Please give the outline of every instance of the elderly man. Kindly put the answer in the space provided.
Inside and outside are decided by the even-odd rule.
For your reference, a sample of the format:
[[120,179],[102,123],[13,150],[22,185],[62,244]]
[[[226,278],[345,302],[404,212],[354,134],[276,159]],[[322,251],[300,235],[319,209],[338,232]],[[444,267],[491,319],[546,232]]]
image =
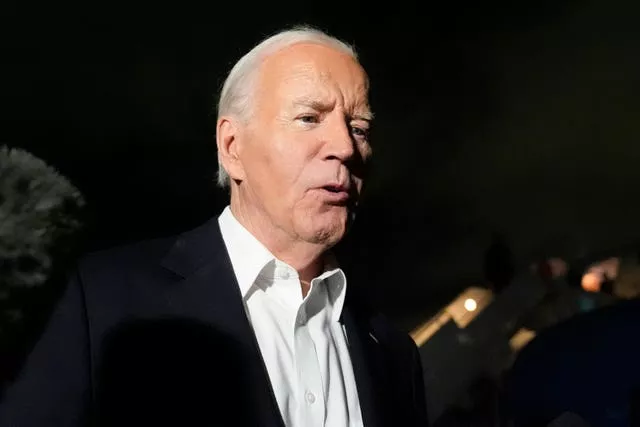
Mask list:
[[79,263],[64,297],[16,383],[8,392],[0,414],[0,426],[86,425],[177,425],[320,426],[426,426],[426,416],[422,372],[416,347],[407,335],[395,332],[384,320],[369,310],[328,251],[341,240],[353,218],[370,153],[369,128],[372,117],[368,101],[368,80],[352,47],[316,29],[298,28],[278,33],[257,45],[234,65],[222,89],[217,126],[219,184],[230,187],[231,203],[217,218],[176,237],[149,241],[90,255]]

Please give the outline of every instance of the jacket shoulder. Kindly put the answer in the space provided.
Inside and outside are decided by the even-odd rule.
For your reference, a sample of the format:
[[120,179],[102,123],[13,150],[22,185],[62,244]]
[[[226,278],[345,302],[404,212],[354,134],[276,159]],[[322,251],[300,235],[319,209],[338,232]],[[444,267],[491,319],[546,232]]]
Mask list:
[[92,276],[107,272],[111,272],[115,270],[134,270],[149,265],[158,264],[169,251],[177,239],[178,235],[174,236],[144,240],[134,242],[90,252],[86,254],[78,260],[77,267],[81,276],[89,275]]

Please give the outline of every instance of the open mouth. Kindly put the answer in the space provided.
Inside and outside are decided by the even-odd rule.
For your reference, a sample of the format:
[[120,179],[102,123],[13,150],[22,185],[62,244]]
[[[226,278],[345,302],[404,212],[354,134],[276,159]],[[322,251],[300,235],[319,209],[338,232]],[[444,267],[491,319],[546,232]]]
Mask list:
[[328,186],[324,186],[323,189],[332,193],[348,193],[348,191],[345,187],[334,185],[326,185]]
[[350,198],[350,194],[347,188],[342,186],[336,185],[329,185],[321,187],[324,193],[324,197],[330,204],[338,204],[342,205],[347,203]]

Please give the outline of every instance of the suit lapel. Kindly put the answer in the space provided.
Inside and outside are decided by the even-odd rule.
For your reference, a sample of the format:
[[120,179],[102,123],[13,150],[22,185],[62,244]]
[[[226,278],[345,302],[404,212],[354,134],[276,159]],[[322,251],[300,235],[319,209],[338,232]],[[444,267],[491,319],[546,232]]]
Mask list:
[[[207,324],[230,337],[243,349],[248,377],[254,382],[249,388],[253,404],[259,413],[259,426],[285,427],[277,403],[255,335],[247,318],[240,291],[220,231],[216,217],[201,226],[180,236],[162,262],[162,266],[179,276],[175,291],[171,294],[170,303],[175,314],[194,318]],[[387,399],[382,395],[387,387],[386,373],[383,350],[378,342],[369,321],[368,311],[362,311],[357,297],[348,292],[341,319],[346,331],[364,427],[382,427],[386,425],[385,405]]]
[[181,277],[171,301],[174,312],[198,319],[213,327],[219,332],[226,335],[236,342],[244,355],[242,363],[246,365],[246,377],[252,381],[247,391],[259,413],[260,426],[284,426],[255,335],[246,315],[240,291],[220,231],[216,217],[203,225],[180,236],[162,262],[162,266],[172,271]]
[[379,394],[384,390],[380,375],[384,372],[379,345],[368,327],[366,320],[362,319],[351,307],[345,306],[342,313],[342,321],[345,327],[358,394],[359,401],[363,419],[364,427],[380,427],[384,425],[383,420],[384,416],[383,409],[385,403]]

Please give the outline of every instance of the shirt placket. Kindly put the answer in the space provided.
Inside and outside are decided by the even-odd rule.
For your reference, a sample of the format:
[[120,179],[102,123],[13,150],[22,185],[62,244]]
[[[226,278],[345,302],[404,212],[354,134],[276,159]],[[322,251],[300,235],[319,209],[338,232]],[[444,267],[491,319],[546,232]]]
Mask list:
[[315,346],[309,331],[306,312],[304,302],[300,307],[296,319],[294,333],[296,369],[298,377],[299,390],[298,391],[300,404],[300,418],[301,426],[315,426],[320,427],[324,426],[325,410],[325,401],[322,383],[322,377]]

